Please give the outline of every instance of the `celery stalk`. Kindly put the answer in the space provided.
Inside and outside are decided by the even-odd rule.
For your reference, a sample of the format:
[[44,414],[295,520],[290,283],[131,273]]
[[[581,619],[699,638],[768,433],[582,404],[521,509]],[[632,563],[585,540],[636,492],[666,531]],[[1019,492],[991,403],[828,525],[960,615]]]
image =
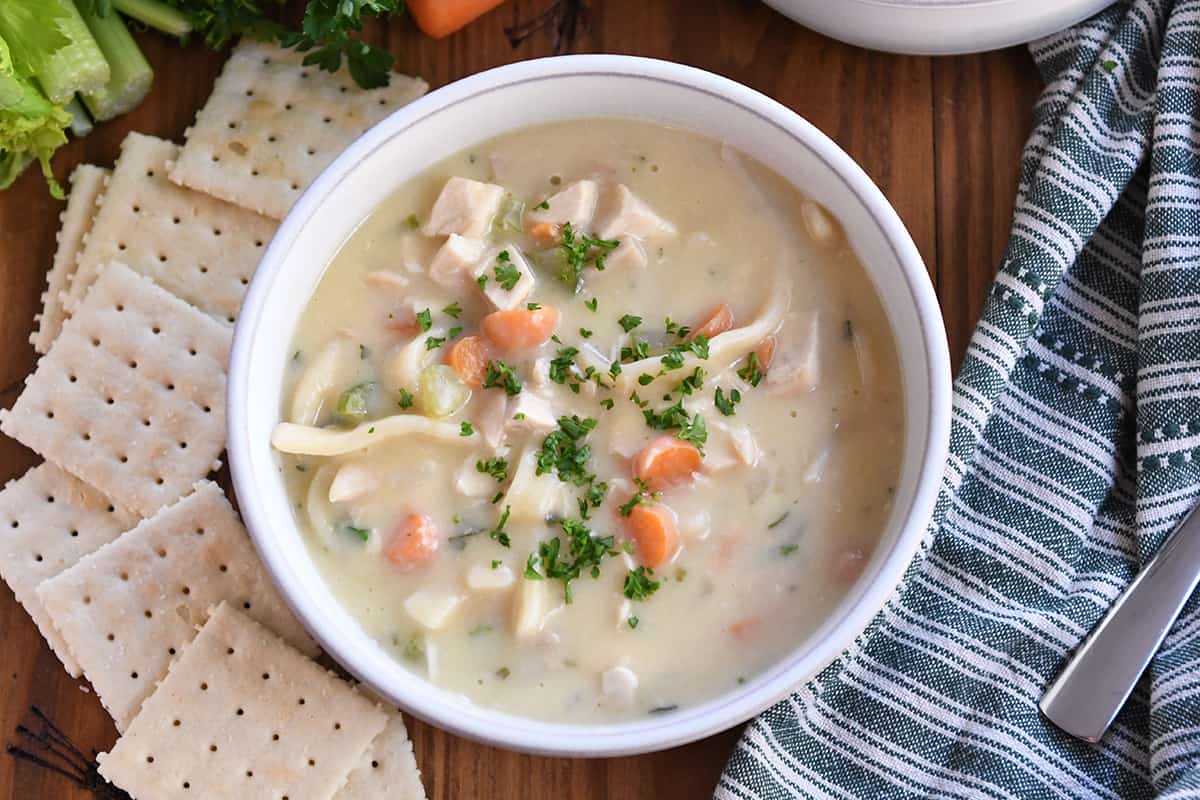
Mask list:
[[52,196],[63,200],[63,190],[54,178],[50,165],[50,159],[55,150],[66,142],[65,128],[72,122],[70,114],[50,102],[35,85],[30,74],[20,71],[15,64],[5,39],[0,35],[0,189],[7,188],[34,159],[38,160]]
[[160,31],[176,37],[182,37],[194,30],[189,16],[157,0],[112,0],[113,6],[124,14]]
[[65,106],[64,110],[72,115],[72,120],[70,124],[70,128],[73,135],[78,138],[86,136],[94,129],[94,125],[90,117],[78,98],[75,98]]
[[0,34],[8,43],[13,61],[18,71],[33,75],[49,100],[56,105],[64,105],[75,93],[93,91],[105,85],[111,79],[109,66],[75,6],[71,0],[1,0],[0,5]]
[[81,12],[85,21],[111,68],[111,77],[107,84],[97,90],[83,93],[84,103],[97,121],[107,120],[131,110],[138,105],[150,90],[153,79],[153,71],[118,14],[112,12],[100,17],[89,9]]

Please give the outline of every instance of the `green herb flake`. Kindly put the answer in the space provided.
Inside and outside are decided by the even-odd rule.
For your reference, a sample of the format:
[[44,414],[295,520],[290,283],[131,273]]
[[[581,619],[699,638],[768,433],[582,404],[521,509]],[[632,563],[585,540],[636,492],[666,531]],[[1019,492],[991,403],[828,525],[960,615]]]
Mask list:
[[476,468],[478,472],[491,476],[498,482],[504,482],[508,476],[508,463],[506,459],[499,457],[494,457],[489,459],[477,461]]
[[788,517],[790,513],[789,511],[784,511],[780,516],[767,525],[768,530],[773,529],[777,527],[783,523]]
[[556,355],[549,363],[548,376],[554,382],[561,385],[565,384],[574,366],[574,360],[579,352],[578,348],[572,347],[565,347],[557,350]]
[[448,339],[452,339],[458,337],[462,333],[464,329],[462,326],[455,326],[450,328],[447,334]]
[[494,558],[491,562],[491,569],[494,570],[498,569],[501,565],[503,561]]
[[505,548],[511,547],[511,540],[509,535],[505,530],[511,511],[511,507],[506,505],[504,510],[496,526],[488,532],[489,537]]
[[512,367],[499,360],[490,360],[488,363],[482,388],[503,388],[508,396],[514,396],[520,393],[524,386]]
[[598,307],[598,298],[594,297],[584,302],[584,304],[591,312],[596,312]]
[[418,217],[415,213],[412,213],[406,217],[404,221],[408,228],[415,230],[419,228],[420,224]]
[[631,616],[627,618],[627,623],[630,629],[637,629],[639,622],[639,618],[636,616]]
[[488,282],[488,276],[485,274],[481,274],[476,278],[476,282],[479,287],[481,291],[486,289],[486,286]]
[[398,399],[397,404],[400,409],[408,409],[412,407],[414,400],[413,395],[404,388],[400,388],[398,392]]
[[511,674],[511,670],[507,666],[503,666],[496,670],[495,675],[501,679],[505,680],[509,678]]
[[580,327],[578,332],[582,338],[586,339],[592,337],[594,332],[591,330],[581,327]]
[[600,401],[600,405],[607,410],[612,410],[614,406],[614,400],[610,397],[611,398],[606,398]]
[[799,544],[792,543],[779,546],[779,552],[782,557],[786,557],[797,551],[800,547]]
[[745,363],[737,372],[738,376],[752,386],[757,387],[761,381],[764,375],[757,353],[751,352],[748,356]]
[[727,397],[721,387],[717,387],[714,394],[714,404],[720,413],[725,416],[733,416],[736,411],[735,407],[741,400],[741,395],[738,389],[732,389]]
[[355,536],[365,543],[370,539],[370,529],[359,527],[347,524],[345,528],[347,532]]
[[442,309],[442,313],[455,319],[459,318],[463,310],[458,302],[453,302]]
[[471,629],[467,634],[471,637],[476,637],[491,632],[494,628],[490,625],[486,624],[478,624]]
[[521,276],[520,270],[510,262],[507,251],[501,251],[498,258],[499,263],[494,268],[493,273],[499,285],[506,291],[512,291],[520,280]]
[[527,310],[533,311],[538,310],[542,308],[541,304],[534,302],[530,302],[526,304]]
[[443,345],[447,341],[446,337],[441,337],[431,336],[426,338],[425,345],[427,351],[431,351]]
[[359,348],[360,360],[366,360],[370,354],[370,350],[365,345],[360,343]]
[[619,324],[626,333],[630,332],[636,328],[642,323],[643,317],[628,314],[624,314],[618,321]]
[[474,435],[475,431],[472,425],[469,421],[462,421],[460,427],[460,437],[469,437]]
[[429,308],[426,308],[416,313],[415,317],[418,325],[423,332],[428,332],[432,326],[432,315]]
[[549,210],[550,206],[547,198],[533,208],[540,210]]
[[626,598],[638,601],[644,601],[654,594],[658,590],[660,582],[653,579],[653,570],[644,566],[640,566],[628,571],[624,582],[623,593]]

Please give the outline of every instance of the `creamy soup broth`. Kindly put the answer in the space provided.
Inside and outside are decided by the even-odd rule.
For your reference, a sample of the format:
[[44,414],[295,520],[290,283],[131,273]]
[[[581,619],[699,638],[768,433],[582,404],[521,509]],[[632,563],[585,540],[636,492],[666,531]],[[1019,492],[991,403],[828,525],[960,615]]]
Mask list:
[[[681,130],[630,120],[584,120],[523,130],[480,144],[403,183],[348,239],[328,267],[296,331],[276,443],[282,471],[311,555],[342,604],[402,665],[473,702],[531,717],[577,722],[627,719],[695,704],[737,686],[801,643],[847,592],[885,527],[900,464],[903,409],[895,348],[878,297],[836,223],[775,173],[715,141]],[[498,305],[519,313],[484,320]]]

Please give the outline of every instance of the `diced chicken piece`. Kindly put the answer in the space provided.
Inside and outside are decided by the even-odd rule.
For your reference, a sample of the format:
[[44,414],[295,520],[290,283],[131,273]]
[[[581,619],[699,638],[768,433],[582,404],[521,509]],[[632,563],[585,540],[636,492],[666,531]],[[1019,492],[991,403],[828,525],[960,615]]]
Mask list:
[[819,348],[819,314],[815,312],[803,312],[790,315],[779,334],[773,361],[767,374],[766,383],[771,392],[777,394],[797,394],[811,391],[818,385],[820,377]]
[[604,671],[601,676],[601,692],[605,699],[623,705],[631,705],[634,700],[639,684],[637,675],[629,668],[622,666],[614,666]]
[[635,195],[622,183],[608,189],[596,213],[595,222],[595,231],[598,236],[605,239],[612,239],[624,236],[635,236],[643,239],[660,235],[672,235],[676,233],[676,227],[660,216],[644,201]]
[[508,412],[509,401],[505,393],[498,391],[484,391],[478,403],[478,410],[474,417],[475,428],[480,434],[485,444],[492,449],[498,449],[504,441],[506,427],[511,418]]
[[406,295],[397,301],[389,314],[387,326],[390,330],[410,334],[415,334],[421,332],[417,319],[418,312],[425,310],[433,311],[443,307],[449,302],[449,298],[431,298],[426,296],[412,295]]
[[[523,254],[512,244],[501,247],[492,248],[472,269],[472,278],[476,279],[485,274],[488,279],[483,288],[484,295],[494,307],[500,310],[509,310],[522,307],[535,286],[536,282],[533,272]],[[518,273],[518,279],[511,289],[506,289],[495,273],[498,266],[502,270],[514,267]]]
[[466,577],[466,584],[470,589],[478,591],[484,590],[489,591],[494,591],[507,589],[513,585],[515,579],[512,571],[507,565],[500,565],[493,569],[490,564],[477,564],[469,568]]
[[456,176],[448,180],[437,199],[423,228],[423,232],[428,236],[455,234],[466,237],[479,238],[486,234],[505,194],[503,187]]
[[620,272],[630,272],[644,269],[648,262],[646,251],[640,239],[633,236],[623,236],[618,239],[619,245],[605,256],[605,269]]
[[640,409],[630,403],[617,403],[611,411],[607,412],[604,418],[605,427],[609,433],[609,446],[615,452],[625,458],[633,458],[645,445],[653,432],[647,428],[644,417]]
[[545,581],[522,578],[519,585],[514,601],[513,632],[519,638],[527,638],[537,635],[541,630],[548,612],[550,603]]
[[836,224],[822,207],[808,199],[802,202],[800,211],[803,222],[814,242],[824,245],[830,243],[837,233]]
[[576,507],[569,485],[558,479],[556,475],[548,473],[536,475],[536,452],[532,449],[524,452],[517,464],[505,500],[513,522],[524,522],[541,521],[550,516],[568,516]]
[[529,384],[536,388],[543,388],[550,383],[549,376],[550,363],[551,359],[547,356],[536,358],[531,367]]
[[481,457],[478,453],[466,458],[456,473],[454,484],[455,490],[464,496],[478,498],[491,496],[495,493],[497,486],[495,479],[488,474],[480,472],[476,466]]
[[472,280],[487,248],[486,242],[480,239],[460,236],[453,233],[439,249],[429,264],[428,276],[438,284],[454,291],[459,291]]
[[703,465],[704,470],[711,473],[738,467],[755,467],[759,457],[759,449],[753,435],[746,426],[729,424],[719,421],[714,421],[709,424],[709,434]]
[[706,511],[698,510],[680,516],[679,527],[684,537],[693,541],[703,541],[708,537],[711,531],[711,520],[709,515]]
[[459,595],[430,590],[422,589],[414,592],[405,600],[404,605],[406,612],[419,624],[429,630],[437,630],[444,625],[464,598]]
[[527,388],[510,401],[506,413],[506,425],[509,429],[547,432],[555,428],[557,423],[553,408],[547,400]]
[[526,213],[527,220],[536,223],[549,223],[560,224],[569,223],[576,229],[586,228],[591,221],[596,210],[599,193],[596,181],[584,179],[573,183],[545,200],[547,208],[534,208]]
[[362,497],[378,488],[378,479],[375,470],[363,464],[355,463],[347,463],[339,468],[330,486],[328,495],[330,502],[336,503],[349,501]]

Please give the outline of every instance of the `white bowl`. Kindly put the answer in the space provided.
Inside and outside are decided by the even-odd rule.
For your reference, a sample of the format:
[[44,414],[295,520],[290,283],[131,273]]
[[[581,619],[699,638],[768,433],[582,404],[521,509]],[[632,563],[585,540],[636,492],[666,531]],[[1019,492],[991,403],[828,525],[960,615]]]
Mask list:
[[[925,267],[900,219],[868,176],[834,143],[788,108],[742,85],[703,71],[667,62],[622,56],[584,55],[520,62],[458,81],[406,106],[368,131],[327,168],[292,208],[266,251],[244,301],[234,339],[228,387],[228,452],[239,505],[262,559],[288,603],[325,650],[357,678],[400,707],[440,727],[480,741],[529,752],[575,756],[606,756],[645,752],[693,741],[745,721],[811,678],[851,644],[891,594],[915,552],[931,513],[947,453],[950,401],[950,372],[942,319]],[[613,724],[571,725],[530,720],[472,704],[401,667],[342,607],[313,564],[296,522],[268,439],[279,418],[281,389],[294,329],[330,258],[357,226],[396,187],[431,164],[490,137],[539,123],[600,116],[636,117],[690,129],[724,141],[767,164],[823,204],[840,220],[881,297],[898,346],[906,407],[903,468],[889,524],[858,582],[824,624],[773,666],[720,697],[671,714]]]

